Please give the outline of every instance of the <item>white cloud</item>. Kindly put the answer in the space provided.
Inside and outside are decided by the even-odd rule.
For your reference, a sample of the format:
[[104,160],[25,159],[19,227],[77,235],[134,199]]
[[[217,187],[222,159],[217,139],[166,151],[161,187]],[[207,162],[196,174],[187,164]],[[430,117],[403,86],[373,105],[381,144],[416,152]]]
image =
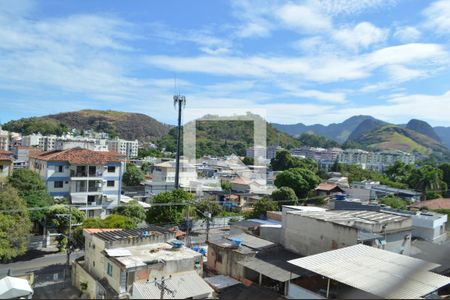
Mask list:
[[387,67],[387,71],[391,80],[392,81],[396,83],[407,81],[419,78],[426,76],[426,72],[422,70],[418,70],[405,67],[401,65],[391,65]]
[[341,15],[339,14],[348,15],[353,15],[361,13],[367,10],[371,9],[371,10],[380,8],[391,7],[397,4],[398,0],[320,0],[320,3],[326,12],[332,15]]
[[296,29],[300,30],[304,33],[309,34],[312,32],[316,32],[326,30],[330,30],[332,27],[331,19],[325,14],[320,10],[320,7],[311,4],[312,2],[307,3],[309,4],[300,4],[288,3],[280,7],[275,13],[286,26]]
[[401,27],[397,28],[393,35],[394,38],[401,42],[406,42],[406,43],[410,42],[414,42],[420,39],[421,37],[421,33],[416,27],[410,26],[404,26],[406,27]]
[[439,0],[432,3],[429,7],[425,9],[423,13],[426,18],[425,26],[440,33],[450,33],[450,1],[446,0]]
[[368,22],[362,22],[351,28],[346,28],[334,31],[332,34],[333,39],[335,40],[344,47],[357,51],[361,48],[366,49],[370,46],[383,42],[387,37],[387,30],[379,28]]

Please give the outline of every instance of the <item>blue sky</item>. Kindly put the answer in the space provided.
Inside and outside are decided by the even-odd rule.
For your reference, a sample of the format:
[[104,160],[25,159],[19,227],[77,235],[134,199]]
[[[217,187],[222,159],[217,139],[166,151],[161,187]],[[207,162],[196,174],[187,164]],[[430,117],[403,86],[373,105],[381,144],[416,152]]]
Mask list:
[[0,0],[0,123],[19,118],[89,108],[141,112],[173,125],[176,119],[172,101],[176,77],[178,90],[188,98],[188,107],[206,109],[264,109],[269,121],[283,123],[327,124],[341,121],[353,115],[368,114],[390,122],[403,123],[412,118],[424,119],[433,125],[450,126],[450,1],[396,0],[251,1],[246,0],[226,1],[217,0],[175,1],[120,1]]

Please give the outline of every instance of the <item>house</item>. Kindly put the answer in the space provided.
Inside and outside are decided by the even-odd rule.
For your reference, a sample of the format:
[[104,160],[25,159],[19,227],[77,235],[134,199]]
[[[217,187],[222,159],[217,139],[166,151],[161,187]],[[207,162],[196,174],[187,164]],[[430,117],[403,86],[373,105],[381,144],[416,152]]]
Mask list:
[[0,177],[6,177],[12,175],[13,167],[13,162],[12,153],[9,152],[4,150],[0,150]]
[[53,197],[64,198],[68,198],[71,204],[78,206],[79,210],[85,210],[88,217],[104,217],[110,213],[112,209],[120,203],[122,178],[124,171],[124,157],[116,153],[108,152],[100,152],[78,148],[64,150],[58,150],[30,155],[29,162],[29,168],[37,172],[46,182],[48,191]]
[[354,245],[361,243],[394,252],[408,255],[411,247],[412,217],[408,216],[393,215],[388,213],[371,211],[303,211],[289,210],[283,215],[282,242],[285,248],[301,255],[305,256]]
[[229,276],[243,283],[248,286],[254,284],[263,287],[269,288],[281,295],[286,296],[288,291],[288,284],[289,280],[299,277],[303,271],[286,263],[286,260],[299,257],[298,255],[281,247],[269,241],[244,233],[231,235],[208,243],[208,269],[213,271],[218,274]]
[[439,291],[450,284],[450,278],[430,271],[440,266],[430,262],[360,244],[287,261],[289,263],[310,272],[310,275],[291,280],[289,284],[289,290],[288,297],[295,299],[320,299],[324,298],[351,299],[375,299],[379,298],[390,299],[439,299]]
[[315,189],[317,195],[319,196],[323,196],[327,197],[332,196],[339,193],[345,193],[345,191],[337,185],[332,183],[320,183]]
[[155,278],[174,276],[179,273],[188,272],[194,272],[201,276],[203,271],[202,254],[185,247],[179,241],[175,240],[175,232],[154,226],[144,228],[128,230],[114,229],[84,229],[83,234],[85,238],[85,257],[73,263],[73,285],[80,289],[90,298],[126,298],[133,294],[134,283],[144,283]]

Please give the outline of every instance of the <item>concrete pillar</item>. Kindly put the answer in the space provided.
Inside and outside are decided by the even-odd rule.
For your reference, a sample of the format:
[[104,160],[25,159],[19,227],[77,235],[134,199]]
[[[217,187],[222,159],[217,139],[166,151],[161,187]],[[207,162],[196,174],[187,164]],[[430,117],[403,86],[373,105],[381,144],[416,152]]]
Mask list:
[[262,275],[263,274],[259,273],[259,284],[261,287],[262,283]]

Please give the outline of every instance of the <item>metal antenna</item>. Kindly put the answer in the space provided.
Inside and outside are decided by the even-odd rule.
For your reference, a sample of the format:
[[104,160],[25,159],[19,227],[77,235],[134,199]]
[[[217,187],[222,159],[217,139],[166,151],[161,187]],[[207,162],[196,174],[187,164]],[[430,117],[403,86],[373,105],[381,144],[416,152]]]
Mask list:
[[156,277],[153,282],[148,282],[147,280],[147,283],[154,283],[157,288],[161,291],[160,295],[160,299],[164,299],[164,296],[166,292],[172,295],[172,298],[174,298],[177,291],[175,290],[169,289],[166,284],[166,281],[171,279],[172,277],[173,276],[169,275],[169,278],[165,278],[164,276],[159,280],[158,281]]
[[175,185],[175,189],[179,189],[179,176],[180,160],[181,136],[181,120],[182,110],[186,105],[186,100],[185,96],[179,95],[175,95],[173,98],[175,108],[178,104],[178,123],[177,142],[176,163]]

